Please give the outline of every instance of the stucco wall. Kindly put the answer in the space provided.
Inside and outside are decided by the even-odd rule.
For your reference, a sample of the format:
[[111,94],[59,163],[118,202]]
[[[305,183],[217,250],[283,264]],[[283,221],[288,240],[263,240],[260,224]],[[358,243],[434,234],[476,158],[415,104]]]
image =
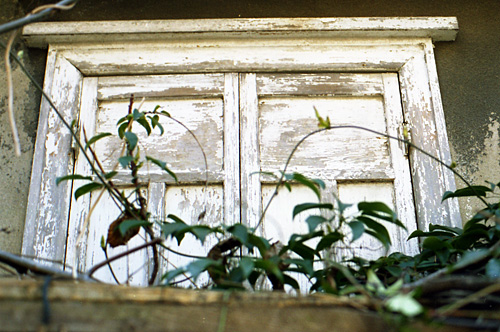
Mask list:
[[[39,103],[41,94],[37,93],[34,87],[24,75],[17,64],[12,63],[12,71],[15,89],[14,98],[15,115],[21,143],[21,157],[15,156],[11,131],[8,120],[7,107],[7,86],[5,78],[4,49],[0,48],[1,52],[0,65],[0,212],[0,249],[16,253],[20,252],[29,187],[32,157],[38,118]],[[45,60],[45,52],[33,49],[27,49],[18,39],[13,48],[16,53],[22,49],[24,62],[28,69],[36,77],[38,81],[42,83]],[[17,2],[13,0],[1,0],[0,5],[0,22],[5,22],[24,14]],[[6,44],[9,35],[1,35],[0,40]]]
[[[458,170],[476,184],[485,180],[500,181],[500,140],[500,0],[443,0],[439,1],[425,0],[399,1],[335,0],[209,0],[171,0],[167,1],[147,0],[117,0],[113,1],[91,0],[82,0],[73,10],[54,16],[53,20],[167,19],[182,18],[279,17],[356,16],[458,16],[460,28],[458,39],[454,42],[437,44],[435,49],[444,107],[453,158],[458,163]],[[15,158],[7,123],[5,82],[0,79],[0,182],[2,189],[0,228],[6,227],[10,233],[0,231],[0,248],[19,253],[27,197],[32,154],[40,96],[17,68],[14,72],[17,115],[23,148],[23,157]],[[45,58],[44,52],[25,48],[18,42],[15,50],[25,49],[24,59],[41,83]],[[0,21],[4,22],[22,14],[15,0],[2,0],[0,7]],[[463,200],[461,206],[464,215],[469,215],[480,206],[474,201]],[[30,9],[37,3],[46,2],[39,0],[20,0],[24,9]],[[4,77],[3,61],[0,71]]]

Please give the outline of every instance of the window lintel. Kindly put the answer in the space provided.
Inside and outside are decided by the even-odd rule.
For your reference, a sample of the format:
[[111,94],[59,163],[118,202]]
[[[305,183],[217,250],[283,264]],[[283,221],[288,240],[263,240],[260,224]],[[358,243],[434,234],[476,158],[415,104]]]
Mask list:
[[457,17],[340,17],[338,18],[270,18],[248,19],[210,19],[164,20],[109,21],[92,22],[88,21],[74,22],[51,22],[37,23],[26,26],[23,30],[23,35],[28,45],[32,47],[46,48],[49,44],[60,43],[94,43],[144,41],[163,41],[167,39],[190,38],[233,38],[254,36],[261,38],[307,37],[348,38],[431,38],[434,42],[455,40],[458,30]]

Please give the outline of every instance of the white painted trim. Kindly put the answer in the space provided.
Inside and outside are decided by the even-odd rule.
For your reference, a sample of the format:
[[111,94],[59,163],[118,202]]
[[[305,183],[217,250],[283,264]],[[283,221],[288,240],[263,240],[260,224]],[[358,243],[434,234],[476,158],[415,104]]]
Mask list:
[[29,46],[45,48],[48,44],[61,43],[90,43],[144,41],[162,41],[166,39],[205,38],[227,38],[257,36],[262,38],[303,37],[350,38],[406,38],[425,37],[430,38],[434,41],[450,41],[455,40],[458,29],[458,23],[456,17],[341,17],[339,18],[270,18],[248,19],[216,19],[170,20],[120,21],[80,22],[59,22],[37,23],[26,26],[23,30],[23,35]]
[[[412,129],[412,139],[416,144],[448,161],[449,149],[432,47],[432,35],[422,39],[418,34],[403,32],[417,28],[400,29],[396,38],[390,38],[391,34],[376,34],[375,27],[370,28],[376,39],[365,33],[362,38],[342,38],[316,26],[317,22],[326,22],[332,26],[345,19],[263,19],[259,20],[221,20],[230,25],[214,27],[215,34],[205,34],[193,27],[197,21],[189,21],[191,27],[174,28],[175,24],[183,21],[168,21],[171,30],[185,31],[173,38],[162,39],[160,31],[156,41],[147,40],[135,31],[136,41],[121,39],[121,42],[107,43],[100,32],[95,35],[84,29],[85,23],[42,23],[25,28],[25,37],[33,41],[58,42],[46,27],[59,28],[60,34],[75,33],[71,38],[65,37],[66,44],[50,44],[44,88],[64,111],[73,112],[79,103],[82,76],[93,76],[147,74],[251,73],[272,72],[390,72],[398,74],[404,114]],[[67,215],[63,203],[44,206],[41,201],[48,183],[64,199],[69,196],[69,191],[53,185],[55,177],[63,175],[63,171],[55,171],[58,162],[68,164],[66,147],[70,145],[69,140],[57,154],[57,160],[46,152],[47,123],[51,112],[47,103],[42,102],[23,245],[24,254],[59,260],[64,259],[64,248],[58,248],[66,241]],[[419,229],[427,229],[429,222],[453,226],[461,224],[456,201],[441,205],[441,194],[446,190],[455,190],[454,177],[440,165],[431,164],[428,158],[412,152],[412,170]],[[242,221],[254,226],[262,206],[244,206],[250,200],[255,201],[253,193],[242,187]],[[438,22],[456,27],[456,18],[414,19],[409,18],[379,19],[373,21],[407,24],[418,21],[423,30],[425,23],[434,28]],[[241,126],[256,120],[249,119],[244,111],[253,97],[244,88],[240,96]],[[254,164],[243,162],[241,166],[242,176],[248,176],[256,169]],[[249,137],[241,139],[242,149],[253,152],[255,143]],[[264,28],[266,23],[274,22],[274,32],[259,33],[257,26]],[[60,221],[57,231],[46,232],[43,226],[54,222]],[[61,214],[56,218],[42,220],[45,211],[57,211]],[[200,20],[199,25],[208,31],[215,20]],[[73,83],[63,86],[69,80],[66,72],[60,71],[63,67],[72,72]],[[106,22],[100,22],[92,28],[105,32]],[[247,81],[255,74],[241,74],[240,80]],[[137,21],[130,25],[143,27],[148,23]],[[370,19],[353,19],[349,22],[370,22]],[[52,249],[46,252],[40,251],[41,246]],[[81,34],[77,31],[78,24],[83,24]],[[294,31],[304,26],[305,33]],[[38,36],[30,35],[31,31]]]

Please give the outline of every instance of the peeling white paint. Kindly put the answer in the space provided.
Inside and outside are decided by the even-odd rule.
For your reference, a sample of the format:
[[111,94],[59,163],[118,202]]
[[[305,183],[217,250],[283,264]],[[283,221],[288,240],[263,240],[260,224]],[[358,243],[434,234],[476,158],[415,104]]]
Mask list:
[[[259,97],[261,111],[272,105],[265,100],[265,89],[275,96],[284,91],[280,97],[287,99],[294,90],[307,88],[313,96],[324,82],[334,82],[329,93],[321,94],[319,103],[326,103],[329,97],[342,94],[355,97],[368,96],[380,104],[374,109],[388,109],[401,104],[392,91],[401,91],[404,116],[411,125],[413,142],[444,157],[449,153],[432,51],[429,47],[431,39],[415,33],[396,38],[386,35],[375,38],[338,38],[320,30],[300,35],[282,28],[267,35],[260,34],[238,35],[238,39],[227,38],[235,33],[228,24],[228,34],[223,33],[217,38],[201,40],[196,32],[186,31],[186,35],[197,39],[168,39],[157,41],[136,40],[129,42],[105,43],[95,40],[89,43],[73,44],[74,39],[66,39],[66,43],[51,46],[47,68],[46,87],[70,120],[79,103],[82,75],[96,76],[131,74],[155,75],[149,88],[145,76],[137,78],[136,83],[123,84],[130,76],[118,78],[102,78],[101,92],[96,84],[92,102],[100,98],[97,126],[99,131],[113,131],[116,121],[128,104],[126,95],[134,90],[150,99],[145,106],[151,109],[159,102],[172,111],[181,110],[178,116],[201,137],[209,157],[210,181],[223,192],[215,194],[224,210],[216,213],[218,218],[255,225],[262,209],[260,178],[251,174],[261,169],[261,158],[275,157],[275,152],[266,152],[265,135],[259,132]],[[54,187],[54,178],[68,173],[69,138],[49,116],[49,108],[43,104],[37,147],[45,153],[35,161],[27,222],[23,252],[30,255],[35,248],[54,259],[64,258],[65,224],[69,193],[66,186]],[[441,169],[416,153],[412,153],[410,163],[414,178],[415,204],[397,189],[395,193],[396,208],[410,215],[416,205],[420,228],[425,228],[432,221],[454,226],[455,214],[452,205],[442,206],[439,200],[439,188],[453,188],[454,184]],[[189,135],[177,129],[171,129],[169,142],[151,139],[152,153],[160,151],[166,156],[179,150],[177,144],[182,145],[181,153],[166,161],[173,167],[190,165],[189,172],[181,173],[189,200],[199,206],[200,199],[192,200],[193,185],[201,183],[200,160],[196,147],[188,148]],[[397,162],[398,146],[381,139],[376,139],[367,144],[367,154],[375,158],[373,174],[385,180],[393,179],[396,187],[411,190],[409,179],[396,183],[408,164],[403,158]],[[399,82],[382,74],[383,85],[372,85],[375,75],[337,74],[351,72],[376,72],[398,74]],[[386,118],[386,123],[367,117],[376,126],[394,135],[399,120]],[[297,134],[289,128],[300,126],[288,123],[288,127],[270,141],[281,144]],[[305,73],[294,78],[302,84],[284,86],[285,76],[274,79],[278,72]],[[147,175],[159,187],[168,180],[152,169]],[[103,234],[102,230],[89,234],[88,248],[98,248],[97,239]],[[178,86],[173,79],[166,87],[161,84],[166,77],[182,78],[185,73],[188,84],[181,80]],[[340,158],[335,164],[348,163],[343,176],[356,164]],[[79,226],[81,214],[70,218],[71,227]],[[45,137],[59,130],[60,137],[52,136],[45,152]],[[354,178],[367,173],[361,169],[352,171],[349,177]],[[97,261],[92,252],[88,252],[87,267]],[[109,144],[100,150],[108,165],[113,157],[104,153]],[[120,268],[121,273],[132,273],[128,262]],[[344,143],[352,142],[352,136],[344,135]],[[225,158],[236,160],[240,154],[242,159],[230,164]],[[257,84],[259,77],[265,77],[265,84]],[[326,160],[324,169],[335,167]],[[140,256],[137,260],[148,261],[148,256]],[[113,216],[103,215],[103,220],[112,220]],[[308,158],[298,152],[299,160]],[[145,274],[133,280],[139,283]],[[309,99],[303,106],[312,106]],[[383,157],[393,158],[388,163]],[[155,197],[155,206],[161,206]],[[52,220],[64,220],[56,224]],[[58,225],[49,229],[44,226]],[[322,144],[330,145],[326,139]],[[242,200],[239,206],[239,192]]]

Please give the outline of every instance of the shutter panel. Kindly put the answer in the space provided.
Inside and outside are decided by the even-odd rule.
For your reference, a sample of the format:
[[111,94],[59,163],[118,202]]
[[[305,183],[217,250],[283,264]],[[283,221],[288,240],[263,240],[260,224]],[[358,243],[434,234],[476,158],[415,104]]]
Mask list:
[[[225,171],[224,156],[239,155],[238,144],[224,147],[224,127],[230,128],[228,135],[238,135],[238,128],[226,122],[225,118],[235,121],[235,98],[226,92],[225,84],[234,84],[230,74],[208,74],[204,75],[174,75],[88,78],[84,90],[88,106],[81,105],[81,126],[85,128],[88,137],[104,132],[117,133],[116,122],[127,114],[130,95],[135,94],[134,109],[140,106],[142,97],[147,97],[140,111],[152,111],[157,104],[191,130],[203,147],[208,163],[208,187],[205,188],[205,166],[202,152],[193,136],[182,126],[166,117],[159,119],[166,132],[161,136],[155,133],[147,137],[145,129],[134,123],[134,131],[139,137],[141,156],[148,155],[166,162],[170,169],[177,174],[180,183],[175,183],[171,176],[154,165],[144,166],[139,174],[140,180],[145,186],[144,191],[153,220],[164,220],[168,214],[174,214],[189,223],[218,224],[225,218],[224,206],[228,206],[232,215],[239,212],[239,200],[234,201],[234,193],[239,191],[238,177]],[[119,216],[119,209],[107,193],[99,200],[99,192],[95,191],[88,197],[82,197],[72,203],[67,264],[72,265],[79,256],[79,268],[84,270],[104,260],[104,253],[100,248],[101,236],[106,237],[108,226]],[[151,252],[143,250],[113,263],[113,269],[120,281],[139,285],[147,283],[148,269],[152,263]],[[120,141],[115,137],[100,140],[93,146],[106,172],[114,169],[122,148]],[[213,246],[215,239],[206,241],[203,249],[198,241],[187,236],[179,249],[173,241],[167,245],[182,252],[198,255]],[[114,183],[126,192],[131,192],[129,171],[119,167],[115,169],[119,172]],[[91,217],[88,232],[81,242],[83,247],[75,250],[76,240],[89,210],[98,201]],[[126,247],[109,248],[107,253],[111,256],[145,242],[143,234],[132,239]],[[162,251],[166,262],[172,266],[181,266],[189,262],[181,257]],[[101,280],[113,282],[109,268],[102,268],[95,276]],[[91,172],[80,154],[76,170],[87,174]],[[233,170],[239,169],[238,161],[233,159],[226,164]],[[233,202],[224,202],[224,190],[231,193],[227,198]],[[198,216],[206,209],[205,217],[199,220]],[[74,190],[80,186],[75,182]]]
[[[242,136],[254,145],[242,145],[242,161],[249,169],[242,177],[242,181],[255,182],[251,174],[261,171],[267,172],[281,170],[293,148],[301,138],[318,128],[314,110],[317,109],[322,117],[329,117],[332,126],[352,125],[364,127],[397,137],[397,125],[403,123],[403,117],[396,74],[336,74],[248,74],[243,81],[248,85],[241,88],[243,100],[253,101],[253,105],[242,109],[242,114],[254,111],[257,115],[258,131],[245,131],[248,127],[242,127]],[[356,129],[348,128],[331,130],[313,136],[305,141],[297,150],[286,172],[298,172],[310,177],[323,179],[328,185],[323,196],[326,201],[334,202],[332,193],[345,203],[356,203],[363,200],[384,202],[396,210],[400,219],[407,226],[409,233],[416,228],[409,165],[400,144],[383,136]],[[292,210],[295,204],[318,201],[308,189],[294,185],[291,194],[284,188],[271,205],[260,229],[266,237],[285,242],[291,234],[306,231],[307,227],[303,220],[308,216],[305,212],[292,220]],[[261,175],[260,184],[251,188],[245,195],[249,201],[249,210],[261,211],[274,192],[275,180]],[[374,258],[386,253],[381,246],[365,235],[347,251],[339,250],[338,256],[351,255]],[[415,253],[418,249],[416,241],[406,242],[407,232],[387,224],[393,243],[391,250]],[[260,219],[254,213],[246,215],[245,222],[254,227]],[[253,154],[246,150],[258,145],[258,151]],[[253,198],[262,196],[262,201]],[[247,160],[250,155],[254,160]]]
[[[165,135],[147,137],[143,127],[134,128],[140,137],[141,153],[165,161],[178,176],[180,184],[155,166],[142,168],[140,176],[153,218],[164,220],[168,214],[174,214],[189,223],[204,224],[235,223],[242,222],[252,227],[257,225],[263,209],[274,191],[275,180],[256,174],[261,171],[277,171],[282,169],[290,152],[302,137],[318,128],[314,110],[330,119],[332,126],[361,126],[394,136],[403,119],[397,74],[353,74],[345,73],[301,74],[229,74],[139,76],[87,78],[84,82],[80,122],[89,136],[103,132],[115,132],[118,119],[127,114],[130,94],[134,94],[137,108],[142,97],[147,97],[141,111],[153,110],[157,104],[192,130],[203,147],[207,157],[209,187],[205,188],[204,160],[196,142],[183,127],[167,119],[162,119]],[[383,136],[352,128],[342,128],[318,134],[305,141],[297,150],[287,172],[298,172],[310,177],[323,179],[328,184],[322,199],[334,203],[333,194],[346,203],[356,203],[363,200],[382,201],[395,209],[409,232],[388,225],[394,244],[391,250],[415,253],[418,249],[416,241],[406,242],[406,237],[416,226],[409,167],[402,145]],[[101,236],[106,234],[110,223],[118,217],[119,211],[113,201],[106,195],[99,202],[92,215],[88,232],[81,247],[75,250],[76,239],[90,208],[97,200],[99,193],[74,201],[71,207],[67,262],[70,266],[79,259],[79,268],[83,270],[105,259],[99,244]],[[304,220],[308,214],[299,215],[293,222],[291,212],[294,205],[315,200],[314,194],[304,187],[295,185],[291,194],[282,189],[267,213],[260,230],[265,236],[274,240],[286,241],[291,234],[307,230]],[[151,266],[151,252],[142,251],[112,264],[121,281],[145,285]],[[106,138],[95,143],[96,153],[107,171],[114,168],[121,149],[120,141]],[[375,258],[385,252],[378,243],[365,236],[348,250],[338,249],[337,256],[352,255]],[[212,238],[203,245],[187,235],[180,247],[173,241],[166,244],[173,249],[191,255],[205,255],[217,240]],[[171,269],[187,264],[189,259],[164,251],[163,268]],[[119,173],[115,182],[125,190],[130,190],[128,171],[118,168]],[[102,280],[113,281],[109,269],[103,268],[96,276]],[[75,166],[79,173],[90,172],[80,155]],[[130,248],[145,241],[144,236],[134,238],[129,244]],[[108,249],[111,256],[128,248]],[[205,218],[197,219],[206,208]]]

